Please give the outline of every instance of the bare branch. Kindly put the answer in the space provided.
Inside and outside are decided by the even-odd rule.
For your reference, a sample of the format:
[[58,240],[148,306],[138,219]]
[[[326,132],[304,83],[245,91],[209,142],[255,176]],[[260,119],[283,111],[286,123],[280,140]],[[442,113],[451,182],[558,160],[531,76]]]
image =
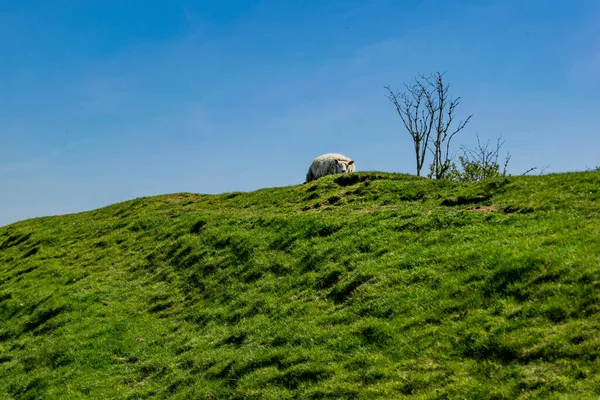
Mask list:
[[524,176],[533,171],[538,169],[537,167],[533,167],[529,169],[522,174],[522,176]]
[[503,169],[503,175],[505,176],[507,173],[507,167],[510,160],[512,156],[511,155],[508,151],[507,153],[507,157],[506,157]]

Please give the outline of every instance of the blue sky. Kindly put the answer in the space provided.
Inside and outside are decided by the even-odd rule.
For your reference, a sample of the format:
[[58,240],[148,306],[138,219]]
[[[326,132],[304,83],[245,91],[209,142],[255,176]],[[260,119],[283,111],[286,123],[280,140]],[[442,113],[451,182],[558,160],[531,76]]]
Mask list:
[[518,175],[533,166],[548,167],[546,172],[582,170],[600,165],[600,132],[597,117],[600,106],[600,1],[525,1],[275,0],[167,1],[145,0],[0,0],[0,226],[26,218],[89,210],[136,197],[177,192],[215,193],[300,184],[313,157],[326,152],[341,152],[356,160],[357,169],[415,173],[411,142],[382,87],[398,88],[418,74],[444,70],[453,96],[462,96],[459,117],[474,114],[472,121],[455,141],[457,154],[459,144],[472,145],[476,134],[493,140],[501,135],[512,155],[509,171]]

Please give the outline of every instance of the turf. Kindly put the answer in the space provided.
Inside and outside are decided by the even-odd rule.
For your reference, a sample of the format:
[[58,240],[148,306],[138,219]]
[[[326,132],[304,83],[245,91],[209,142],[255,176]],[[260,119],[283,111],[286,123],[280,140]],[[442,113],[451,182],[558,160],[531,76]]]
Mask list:
[[85,213],[28,220],[0,228],[0,398],[229,399],[302,399],[445,398],[492,399],[538,398],[591,399],[600,395],[600,171],[503,178],[475,184],[421,179],[413,176],[370,172],[325,177],[309,184],[219,195],[177,194],[141,198]]

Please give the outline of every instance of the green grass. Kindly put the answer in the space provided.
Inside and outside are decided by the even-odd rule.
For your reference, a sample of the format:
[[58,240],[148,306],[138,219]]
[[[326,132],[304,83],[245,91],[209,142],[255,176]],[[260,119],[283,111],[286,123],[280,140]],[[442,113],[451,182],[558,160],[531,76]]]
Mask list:
[[600,172],[581,172],[532,177],[514,177],[469,184],[421,179],[400,174],[366,173],[324,177],[310,184],[219,195],[176,194],[136,199],[86,213],[34,219],[0,228],[0,398],[39,399],[115,398],[120,399],[301,399],[446,398],[491,399],[539,398],[594,399],[600,395]]

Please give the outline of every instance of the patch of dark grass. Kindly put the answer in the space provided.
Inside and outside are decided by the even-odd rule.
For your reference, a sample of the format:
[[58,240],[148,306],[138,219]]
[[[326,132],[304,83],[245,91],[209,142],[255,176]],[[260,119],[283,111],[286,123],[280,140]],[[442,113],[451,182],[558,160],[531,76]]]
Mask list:
[[4,302],[4,301],[12,299],[13,297],[12,293],[8,292],[0,292],[0,303]]
[[355,334],[360,338],[365,345],[372,345],[381,348],[386,346],[392,341],[392,337],[380,324],[376,323],[369,323],[359,329]]
[[480,194],[476,195],[465,195],[454,197],[444,199],[440,204],[443,206],[457,206],[461,205],[478,204],[489,200],[493,197],[488,194]]
[[224,197],[227,201],[228,200],[232,199],[242,194],[241,192],[230,192],[232,193],[225,194]]
[[68,352],[62,351],[54,351],[49,357],[49,362],[50,366],[54,369],[64,367],[74,362],[74,358]]
[[195,234],[197,234],[204,230],[207,224],[207,222],[203,220],[198,220],[190,229],[190,233]]
[[170,260],[171,265],[175,266],[176,267],[182,267],[183,260],[184,260],[191,254],[193,250],[191,246],[186,246],[177,253],[172,256]]
[[171,383],[168,385],[167,389],[167,393],[173,394],[177,392],[181,389],[192,385],[194,381],[193,378],[189,377],[191,378],[180,378],[176,379]]
[[502,211],[506,213],[513,213],[526,214],[531,213],[535,211],[535,209],[533,206],[525,204],[521,204],[515,205],[516,204],[513,204],[503,207]]
[[513,180],[511,177],[505,176],[503,177],[497,177],[486,179],[483,183],[486,190],[490,192],[497,193],[505,192],[508,186]]
[[241,279],[246,283],[251,283],[256,281],[262,278],[263,276],[263,272],[254,270],[252,270],[242,275]]
[[341,187],[350,186],[356,184],[360,182],[363,182],[369,178],[363,175],[349,174],[343,174],[333,180]]
[[536,258],[524,258],[515,260],[507,260],[499,265],[494,273],[490,277],[485,287],[486,294],[490,295],[496,293],[504,295],[511,295],[523,300],[527,298],[528,288],[528,280],[531,275],[539,270],[544,261]]
[[9,341],[7,340],[15,338],[19,335],[18,334],[14,329],[8,328],[6,329],[0,329],[0,342]]
[[14,276],[17,277],[21,276],[22,275],[27,274],[36,270],[38,267],[39,266],[35,265],[22,270],[17,271]]
[[[313,191],[310,195],[305,198],[306,201],[314,200],[319,198],[320,197],[317,193]],[[316,190],[316,187],[315,188]]]
[[7,239],[1,244],[0,245],[0,250],[4,250],[8,249],[12,247],[18,246],[26,242],[31,238],[32,234],[30,233],[16,233],[9,235]]
[[300,364],[286,370],[280,375],[271,380],[272,384],[283,386],[290,390],[295,390],[302,384],[314,384],[322,380],[327,378],[330,374],[328,370],[319,366],[308,364]]
[[163,302],[159,302],[150,307],[148,311],[152,313],[157,313],[168,309],[172,307],[174,302],[170,301],[165,301]]
[[198,264],[204,259],[204,255],[202,254],[190,254],[181,260],[178,265],[178,268],[186,269]]
[[354,185],[358,183],[371,181],[376,180],[411,180],[416,178],[416,177],[408,175],[371,172],[364,172],[362,173],[353,173],[341,174],[335,177],[334,182],[342,187]]
[[331,205],[339,205],[341,202],[343,197],[335,195],[333,196],[332,196],[327,199],[327,203]]
[[344,273],[343,269],[337,268],[333,268],[322,272],[317,278],[316,287],[319,290],[331,288],[334,285],[341,279]]
[[166,254],[166,258],[168,259],[172,259],[180,248],[183,246],[183,243],[179,241],[176,241],[178,242],[173,243],[170,248]]
[[315,251],[311,252],[308,252],[302,256],[300,260],[298,261],[298,265],[302,272],[306,272],[310,271],[317,270],[328,260],[328,256],[325,252],[321,251]]
[[40,248],[38,246],[34,246],[26,252],[23,256],[23,258],[27,258],[32,256],[36,254],[40,251]]
[[398,195],[397,199],[401,201],[419,201],[425,199],[427,194],[426,191],[418,189],[415,190],[415,188],[410,188],[413,190],[407,190],[400,193]]
[[23,327],[23,332],[29,332],[41,326],[69,309],[67,306],[58,306],[54,307],[49,307],[37,310],[25,323]]
[[32,377],[34,378],[26,379],[25,383],[19,384],[11,384],[7,386],[7,390],[9,394],[15,398],[22,399],[38,399],[45,398],[44,394],[49,383],[43,379],[39,377]]
[[107,247],[108,243],[106,241],[102,240],[98,241],[93,244],[94,247],[102,249],[103,248]]
[[359,273],[347,280],[344,280],[339,283],[329,292],[328,297],[337,303],[342,303],[348,300],[358,287],[369,281],[373,277],[372,275]]
[[509,344],[505,343],[496,335],[486,332],[478,332],[468,331],[459,334],[456,344],[456,350],[460,352],[463,356],[479,360],[492,360],[504,363],[508,363],[519,360],[521,357],[518,350]]
[[271,250],[289,251],[297,240],[300,238],[297,234],[296,235],[284,236],[279,236],[273,240],[270,244],[268,248]]
[[231,345],[238,346],[242,345],[247,337],[247,333],[244,331],[242,331],[235,334],[231,335],[224,340],[224,343],[227,344]]

